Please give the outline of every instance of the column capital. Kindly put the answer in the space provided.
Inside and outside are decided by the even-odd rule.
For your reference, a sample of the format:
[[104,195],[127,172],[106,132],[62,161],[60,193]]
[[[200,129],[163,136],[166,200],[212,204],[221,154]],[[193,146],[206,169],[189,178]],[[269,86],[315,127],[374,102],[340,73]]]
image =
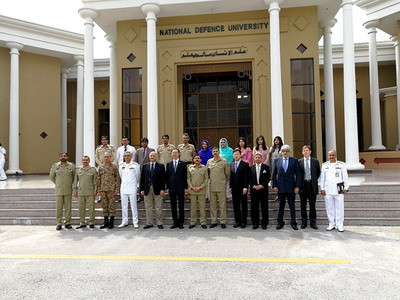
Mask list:
[[397,47],[399,45],[398,36],[396,35],[392,36],[390,38],[393,43],[394,43],[394,47]]
[[78,12],[82,18],[86,20],[89,19],[92,21],[97,18],[98,14],[96,10],[95,9],[83,7],[78,10]]
[[82,55],[74,55],[74,59],[77,61],[77,65],[82,65],[83,67],[84,57],[83,55]]
[[22,49],[23,49],[23,45],[20,43],[11,41],[7,41],[9,42],[6,42],[6,47],[12,50],[19,50],[17,51],[15,52],[18,53],[18,51]]
[[319,27],[323,30],[323,34],[330,33],[332,33],[332,28],[337,22],[337,21],[334,17],[333,19],[329,19],[321,22],[319,23]]
[[280,4],[285,0],[264,0],[264,3],[269,7],[268,11],[270,14],[270,12],[275,10],[279,12],[280,10]]
[[379,21],[377,20],[370,20],[366,22],[362,25],[368,30],[368,33],[376,33],[377,31],[376,32],[376,27],[379,25]]
[[341,7],[345,6],[346,5],[353,5],[354,4],[354,0],[342,0]]
[[70,68],[63,68],[62,67],[61,72],[63,78],[67,78],[67,74],[70,73],[71,69],[70,71]]
[[105,36],[106,40],[110,43],[110,47],[115,47],[116,45],[116,38],[113,36],[108,34],[106,35]]
[[147,16],[146,20],[150,17],[156,19],[155,17],[160,11],[160,5],[157,3],[153,2],[149,2],[141,5],[142,12]]

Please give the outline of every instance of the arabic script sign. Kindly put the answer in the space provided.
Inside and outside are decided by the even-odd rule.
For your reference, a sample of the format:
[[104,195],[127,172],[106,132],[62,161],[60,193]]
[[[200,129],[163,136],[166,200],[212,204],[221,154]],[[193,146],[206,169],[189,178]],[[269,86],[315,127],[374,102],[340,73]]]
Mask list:
[[190,50],[192,51],[183,50],[181,53],[181,58],[194,58],[209,57],[230,56],[239,54],[243,54],[247,53],[247,49],[243,47],[239,48],[233,49],[227,49],[229,50],[224,49],[210,50],[204,51]]

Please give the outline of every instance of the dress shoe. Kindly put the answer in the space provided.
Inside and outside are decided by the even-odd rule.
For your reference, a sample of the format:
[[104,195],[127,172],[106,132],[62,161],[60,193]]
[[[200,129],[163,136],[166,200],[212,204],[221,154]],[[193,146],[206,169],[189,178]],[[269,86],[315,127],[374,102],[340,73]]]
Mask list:
[[241,226],[239,223],[235,223],[235,226],[234,224],[233,228],[237,228]]
[[339,232],[344,232],[344,230],[343,226],[338,226],[337,229]]
[[316,230],[318,230],[318,226],[315,224],[311,224],[310,227]]
[[200,226],[204,229],[207,229],[207,225],[202,225]]
[[226,229],[226,225],[225,224],[221,224],[221,228],[224,229]]
[[173,225],[169,228],[172,229],[178,228],[178,226],[177,225]]
[[117,227],[119,228],[123,228],[129,225],[126,223],[122,223]]
[[308,225],[302,224],[301,227],[301,229],[305,229],[307,226]]
[[179,229],[184,229],[184,227],[185,226],[181,225],[180,224]]
[[90,229],[94,229],[96,227],[92,224],[90,225],[89,226]]
[[86,225],[80,225],[75,228],[77,229],[86,228]]
[[70,224],[68,224],[64,226],[66,227],[64,228],[68,229],[72,229],[72,225]]
[[246,224],[242,224],[241,227],[242,228],[246,228],[247,225]]
[[143,229],[148,229],[154,226],[152,225],[147,224],[147,225],[144,226]]
[[193,229],[196,225],[191,225],[190,224],[189,229]]
[[267,229],[267,225],[262,225],[262,229],[265,230]]
[[298,228],[296,224],[291,224],[291,226],[293,229],[294,230],[298,230]]
[[327,231],[331,231],[336,228],[334,227],[336,226],[330,225],[326,228]]
[[57,225],[56,228],[56,230],[61,230],[62,229],[62,225]]
[[255,230],[259,228],[259,226],[257,225],[253,225],[252,228],[253,229]]
[[164,228],[163,225],[158,225],[156,226],[160,229],[163,229]]
[[284,226],[284,224],[278,224],[276,227],[277,230],[279,230],[283,228]]
[[217,224],[212,224],[208,227],[213,228],[217,226]]

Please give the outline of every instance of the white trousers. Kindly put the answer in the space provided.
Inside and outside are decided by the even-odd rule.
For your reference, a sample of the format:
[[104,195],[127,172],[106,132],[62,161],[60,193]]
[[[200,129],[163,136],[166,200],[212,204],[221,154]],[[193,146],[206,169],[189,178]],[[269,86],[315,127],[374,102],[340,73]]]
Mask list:
[[122,218],[122,222],[123,224],[127,224],[129,223],[128,218],[128,202],[130,202],[132,213],[133,224],[138,224],[138,216],[137,201],[137,197],[136,192],[133,194],[120,194],[121,198]]
[[5,160],[4,157],[5,156],[1,157],[0,158],[0,180],[4,180],[8,178],[7,177],[4,171]]
[[327,217],[328,217],[329,225],[332,226],[336,227],[343,226],[344,220],[344,197],[343,193],[338,195],[326,195],[324,196],[326,209]]

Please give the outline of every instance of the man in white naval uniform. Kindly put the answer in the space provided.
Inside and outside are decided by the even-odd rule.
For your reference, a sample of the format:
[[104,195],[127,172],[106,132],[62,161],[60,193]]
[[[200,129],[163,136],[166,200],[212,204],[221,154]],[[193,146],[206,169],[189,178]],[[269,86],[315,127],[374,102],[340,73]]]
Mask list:
[[[349,187],[347,170],[344,162],[338,161],[336,160],[337,155],[335,150],[328,151],[328,161],[322,164],[320,180],[321,194],[324,195],[326,209],[329,225],[326,230],[330,231],[337,227],[338,232],[343,232],[344,212],[344,196],[348,191]],[[341,189],[337,184],[343,183]]]
[[121,184],[120,193],[121,197],[122,217],[122,223],[117,227],[121,228],[127,226],[128,226],[128,202],[130,202],[132,213],[133,224],[135,229],[139,228],[138,223],[137,194],[137,188],[140,182],[140,165],[132,160],[132,153],[128,151],[124,153],[124,162],[119,165],[119,172],[121,180]]

